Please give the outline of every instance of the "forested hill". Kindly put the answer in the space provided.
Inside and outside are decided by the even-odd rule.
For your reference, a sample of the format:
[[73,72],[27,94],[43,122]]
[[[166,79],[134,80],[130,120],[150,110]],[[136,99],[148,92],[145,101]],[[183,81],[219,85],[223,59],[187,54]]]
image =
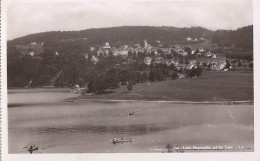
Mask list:
[[252,50],[253,48],[253,25],[249,26],[248,26],[240,28],[236,30],[219,30],[215,31],[212,38],[213,42],[213,43],[217,43],[220,46],[230,47],[235,45],[235,47],[240,48]]
[[[149,68],[144,63],[145,56],[152,56],[152,53],[142,52],[137,54],[131,52],[127,57],[127,61],[121,56],[113,56],[112,50],[106,57],[103,53],[99,54],[97,50],[108,41],[111,47],[119,47],[126,44],[132,46],[138,43],[142,46],[145,38],[150,45],[165,48],[170,48],[171,53],[170,56],[176,55],[173,49],[173,45],[181,44],[187,50],[191,51],[190,45],[197,45],[192,50],[200,48],[202,44],[210,46],[205,49],[216,53],[226,54],[227,57],[237,59],[247,59],[251,61],[253,56],[253,26],[249,26],[234,30],[224,30],[212,31],[199,27],[186,28],[164,27],[156,27],[146,26],[132,27],[126,26],[124,27],[115,27],[109,28],[91,29],[79,31],[54,32],[49,32],[33,34],[12,40],[8,41],[7,56],[8,87],[43,86],[53,86],[68,87],[78,84],[83,86],[88,82],[93,81],[101,76],[105,76],[108,69],[120,69],[120,71],[112,71],[112,76],[109,74],[108,81],[115,73],[125,71],[129,74],[135,74],[141,71],[151,72]],[[157,51],[161,57],[166,57],[166,52],[158,48]],[[162,74],[155,73],[159,80],[163,80]],[[42,45],[28,45],[34,42]],[[92,51],[90,50],[92,46],[97,47]],[[134,75],[130,78],[137,79]],[[188,55],[184,57],[188,61]],[[118,80],[110,79],[116,82]],[[104,80],[108,79],[104,77]]]
[[90,29],[79,31],[56,31],[46,32],[28,35],[23,37],[17,38],[8,42],[8,44],[13,45],[23,45],[28,44],[32,42],[43,42],[48,45],[50,43],[60,41],[67,41],[81,38],[86,41],[86,43],[94,45],[100,45],[107,41],[113,46],[116,46],[118,42],[127,43],[136,43],[141,42],[145,39],[152,43],[158,40],[165,42],[169,42],[180,41],[184,40],[188,37],[195,38],[207,37],[211,36],[213,32],[207,29],[201,27],[181,28],[171,27],[167,27],[161,26],[163,27],[141,26],[123,26],[121,27],[102,28],[96,29]]

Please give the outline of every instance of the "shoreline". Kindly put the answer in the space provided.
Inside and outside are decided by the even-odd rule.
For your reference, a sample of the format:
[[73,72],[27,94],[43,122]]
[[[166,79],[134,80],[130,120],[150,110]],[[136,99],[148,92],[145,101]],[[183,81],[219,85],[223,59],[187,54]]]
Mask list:
[[139,102],[156,103],[168,103],[185,104],[208,104],[225,105],[254,105],[254,101],[193,101],[175,100],[144,100],[146,99],[141,100],[129,99],[130,100],[118,99],[96,99],[80,98],[81,96],[77,97],[75,97],[67,99],[65,99],[65,101],[70,102],[85,102],[89,101],[94,102]]

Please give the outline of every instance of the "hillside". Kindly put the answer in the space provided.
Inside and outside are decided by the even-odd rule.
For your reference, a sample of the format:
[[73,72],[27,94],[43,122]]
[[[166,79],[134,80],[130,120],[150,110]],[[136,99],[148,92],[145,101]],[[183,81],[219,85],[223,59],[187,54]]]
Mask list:
[[121,27],[102,28],[96,29],[90,29],[79,31],[54,31],[34,34],[28,35],[23,37],[17,38],[8,42],[8,44],[13,45],[23,45],[27,44],[31,42],[44,42],[47,46],[54,42],[60,41],[73,40],[84,40],[86,44],[95,45],[100,45],[107,41],[113,46],[121,45],[119,43],[139,43],[146,39],[152,44],[158,40],[165,43],[172,43],[176,41],[180,41],[184,40],[188,37],[194,38],[198,38],[207,36],[209,37],[213,32],[204,28],[200,27],[185,28],[167,27],[161,26],[163,27],[143,26],[123,26]]
[[[33,34],[12,40],[8,41],[7,56],[8,87],[43,86],[56,86],[65,87],[72,86],[79,83],[83,86],[88,82],[107,72],[108,69],[123,67],[132,74],[137,71],[149,71],[149,68],[144,65],[144,58],[153,54],[148,52],[132,53],[127,56],[127,59],[122,56],[113,56],[112,50],[104,57],[104,53],[98,54],[99,47],[103,46],[105,42],[109,42],[110,46],[118,48],[126,44],[133,46],[137,43],[143,46],[143,42],[146,38],[148,43],[166,50],[156,49],[161,57],[166,57],[166,52],[170,51],[172,55],[167,55],[173,57],[175,53],[172,53],[173,45],[177,45],[184,48],[190,47],[194,50],[201,48],[226,55],[230,59],[242,59],[253,60],[253,26],[248,26],[236,30],[224,31],[226,30],[211,31],[201,27],[183,28],[170,27],[132,26],[126,26],[122,27],[115,27],[109,28],[91,29],[79,31],[56,31]],[[33,42],[41,44],[44,43],[44,45],[28,45]],[[188,36],[194,41],[187,41]],[[92,46],[97,47],[93,50],[89,50]],[[97,62],[95,62],[95,56],[97,56]],[[30,53],[35,55],[31,57]],[[164,72],[166,76],[168,72]],[[158,73],[154,75],[162,75]]]
[[234,46],[238,48],[244,48],[242,49],[252,50],[253,48],[253,26],[251,25],[252,26],[248,26],[234,30],[218,30],[214,32],[212,39],[213,42],[218,44],[218,45],[223,47],[224,46],[229,47]]

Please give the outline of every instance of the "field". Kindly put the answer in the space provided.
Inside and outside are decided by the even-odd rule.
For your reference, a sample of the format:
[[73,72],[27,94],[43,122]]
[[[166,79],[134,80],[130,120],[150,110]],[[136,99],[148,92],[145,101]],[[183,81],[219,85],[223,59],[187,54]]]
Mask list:
[[197,78],[185,78],[174,80],[169,80],[157,82],[151,82],[150,84],[142,83],[136,84],[131,92],[128,92],[125,86],[123,86],[111,93],[96,95],[84,95],[78,98],[81,99],[101,99],[124,100],[158,100],[181,101],[253,101],[253,72],[214,72],[204,71],[201,77]]

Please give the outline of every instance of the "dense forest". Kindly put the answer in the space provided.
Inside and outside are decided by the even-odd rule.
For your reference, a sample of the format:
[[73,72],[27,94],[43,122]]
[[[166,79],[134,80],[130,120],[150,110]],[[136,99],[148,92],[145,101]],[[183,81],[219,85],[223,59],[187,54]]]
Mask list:
[[212,31],[206,29],[201,27],[184,28],[166,27],[139,26],[124,26],[122,27],[100,28],[90,29],[79,31],[56,31],[40,33],[28,35],[23,37],[12,40],[7,43],[10,45],[19,45],[28,44],[31,42],[44,42],[46,46],[52,46],[53,43],[68,41],[73,39],[76,40],[83,40],[79,38],[84,38],[86,44],[93,45],[101,45],[105,42],[109,42],[111,46],[116,46],[122,44],[127,44],[143,42],[144,39],[146,39],[151,43],[155,42],[155,41],[159,40],[163,42],[172,42],[184,40],[188,37],[194,38],[207,37],[211,36]]
[[212,37],[213,43],[217,43],[219,47],[220,46],[229,47],[233,46],[247,50],[252,50],[253,48],[253,26],[249,26],[241,28],[240,28],[236,30],[219,30],[215,31]]
[[[158,40],[163,44],[177,44],[186,40],[187,37],[194,39],[204,38],[210,40],[217,45],[216,51],[225,52],[231,57],[237,53],[241,54],[248,53],[252,54],[253,48],[253,26],[249,26],[233,30],[223,30],[211,31],[201,27],[184,28],[166,27],[137,26],[133,27],[127,26],[122,27],[115,27],[109,28],[91,29],[79,31],[57,31],[33,34],[12,40],[8,42],[7,55],[8,87],[43,86],[71,87],[77,84],[84,86],[88,84],[90,90],[101,90],[107,88],[117,88],[120,81],[123,85],[132,84],[149,80],[152,81],[162,80],[169,77],[176,78],[176,73],[172,72],[176,68],[163,66],[149,67],[143,63],[144,53],[140,53],[133,58],[126,66],[125,61],[121,56],[116,57],[111,53],[106,57],[99,57],[99,62],[95,65],[91,60],[91,56],[96,55],[96,51],[90,51],[91,46],[101,47],[105,42],[109,42],[111,46],[116,47],[127,44],[132,45],[136,43],[142,43],[145,38],[152,45],[157,45]],[[32,42],[40,43],[44,41],[44,53],[40,56],[23,55],[14,45],[26,45]],[[200,70],[198,75],[202,74]]]

